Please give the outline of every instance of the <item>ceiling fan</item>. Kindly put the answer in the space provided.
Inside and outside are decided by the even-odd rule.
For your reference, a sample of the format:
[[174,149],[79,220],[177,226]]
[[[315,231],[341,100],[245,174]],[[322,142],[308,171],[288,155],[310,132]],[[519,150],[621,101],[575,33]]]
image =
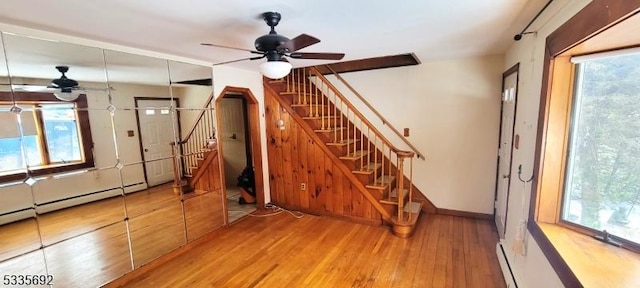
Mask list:
[[66,74],[69,70],[68,66],[59,65],[54,67],[62,74],[60,78],[52,79],[49,86],[29,85],[11,85],[16,90],[30,92],[52,92],[57,99],[64,101],[73,101],[79,97],[81,91],[104,91],[108,89],[104,88],[98,88],[80,87],[77,81],[66,76]]
[[290,72],[292,65],[287,61],[285,57],[296,59],[340,60],[346,55],[343,53],[318,53],[296,52],[299,50],[320,42],[320,40],[312,36],[306,34],[302,34],[292,39],[276,33],[274,27],[278,25],[281,18],[281,14],[277,12],[267,12],[260,14],[270,29],[270,33],[259,37],[255,40],[254,45],[256,50],[246,49],[207,43],[201,43],[201,45],[225,48],[246,51],[260,56],[251,57],[217,63],[213,64],[214,66],[248,60],[255,60],[267,58],[267,62],[261,64],[260,69],[262,74],[269,78],[275,79],[284,77]]

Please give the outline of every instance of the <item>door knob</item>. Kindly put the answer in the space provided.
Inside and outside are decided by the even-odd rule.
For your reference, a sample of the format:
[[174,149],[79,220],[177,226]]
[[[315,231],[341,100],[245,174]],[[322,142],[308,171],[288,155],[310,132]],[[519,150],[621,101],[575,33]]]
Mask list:
[[[505,178],[509,178],[511,176],[508,174],[506,174],[501,177]],[[145,150],[146,150],[146,149],[145,148]]]
[[146,148],[145,147],[144,152],[148,152],[148,149]]

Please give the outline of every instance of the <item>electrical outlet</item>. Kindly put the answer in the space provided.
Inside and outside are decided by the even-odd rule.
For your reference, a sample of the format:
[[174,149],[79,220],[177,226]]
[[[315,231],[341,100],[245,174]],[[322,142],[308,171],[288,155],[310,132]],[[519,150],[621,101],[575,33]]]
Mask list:
[[306,189],[306,183],[301,183],[300,185],[300,189],[303,191],[307,190]]

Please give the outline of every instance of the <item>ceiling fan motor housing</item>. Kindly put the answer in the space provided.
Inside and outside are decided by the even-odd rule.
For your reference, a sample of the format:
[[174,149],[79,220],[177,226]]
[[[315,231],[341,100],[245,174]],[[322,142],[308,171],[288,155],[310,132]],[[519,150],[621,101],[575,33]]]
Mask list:
[[51,80],[51,84],[54,86],[63,89],[63,92],[65,92],[64,89],[68,89],[70,91],[72,87],[78,86],[78,82],[72,79],[67,78],[65,74],[68,70],[68,66],[56,66],[56,68],[62,75],[60,78]]
[[[287,51],[277,51],[278,47],[285,43],[289,41],[289,38],[277,34],[274,27],[278,25],[281,18],[281,14],[277,12],[264,12],[262,16],[267,25],[271,27],[270,33],[259,37],[255,40],[254,46],[257,50],[263,52],[267,52],[266,55],[268,59],[273,61],[272,57],[277,57],[276,61]],[[274,56],[272,51],[276,51],[278,52],[274,54],[281,54],[278,56]]]
[[55,79],[51,81],[52,84],[57,87],[62,88],[69,88],[73,87],[78,86],[78,82],[72,79],[66,78],[66,76],[62,76],[61,78]]
[[[261,36],[255,40],[255,47],[258,51],[265,52],[278,50],[276,48],[290,40],[286,37],[281,35],[275,34],[268,34]],[[281,51],[284,52],[286,51]]]

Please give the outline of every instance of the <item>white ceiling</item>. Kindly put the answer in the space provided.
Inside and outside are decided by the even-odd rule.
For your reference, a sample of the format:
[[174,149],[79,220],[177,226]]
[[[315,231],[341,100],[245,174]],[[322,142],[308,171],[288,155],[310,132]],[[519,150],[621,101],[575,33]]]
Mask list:
[[[268,27],[259,16],[264,11],[276,11],[282,13],[282,20],[276,28],[277,32],[290,38],[305,32],[323,41],[300,51],[307,52],[346,52],[345,60],[349,60],[413,52],[422,62],[439,59],[501,54],[513,43],[513,35],[519,32],[548,0],[468,0],[358,1],[330,0],[318,1],[272,0],[268,1],[172,0],[139,1],[123,0],[3,0],[0,12],[0,22],[15,25],[180,56],[213,63],[254,56],[247,52],[202,46],[198,43],[207,42],[253,50],[254,39],[268,32]],[[259,60],[228,64],[240,68],[256,70]],[[326,63],[322,61],[293,59],[294,67]]]

